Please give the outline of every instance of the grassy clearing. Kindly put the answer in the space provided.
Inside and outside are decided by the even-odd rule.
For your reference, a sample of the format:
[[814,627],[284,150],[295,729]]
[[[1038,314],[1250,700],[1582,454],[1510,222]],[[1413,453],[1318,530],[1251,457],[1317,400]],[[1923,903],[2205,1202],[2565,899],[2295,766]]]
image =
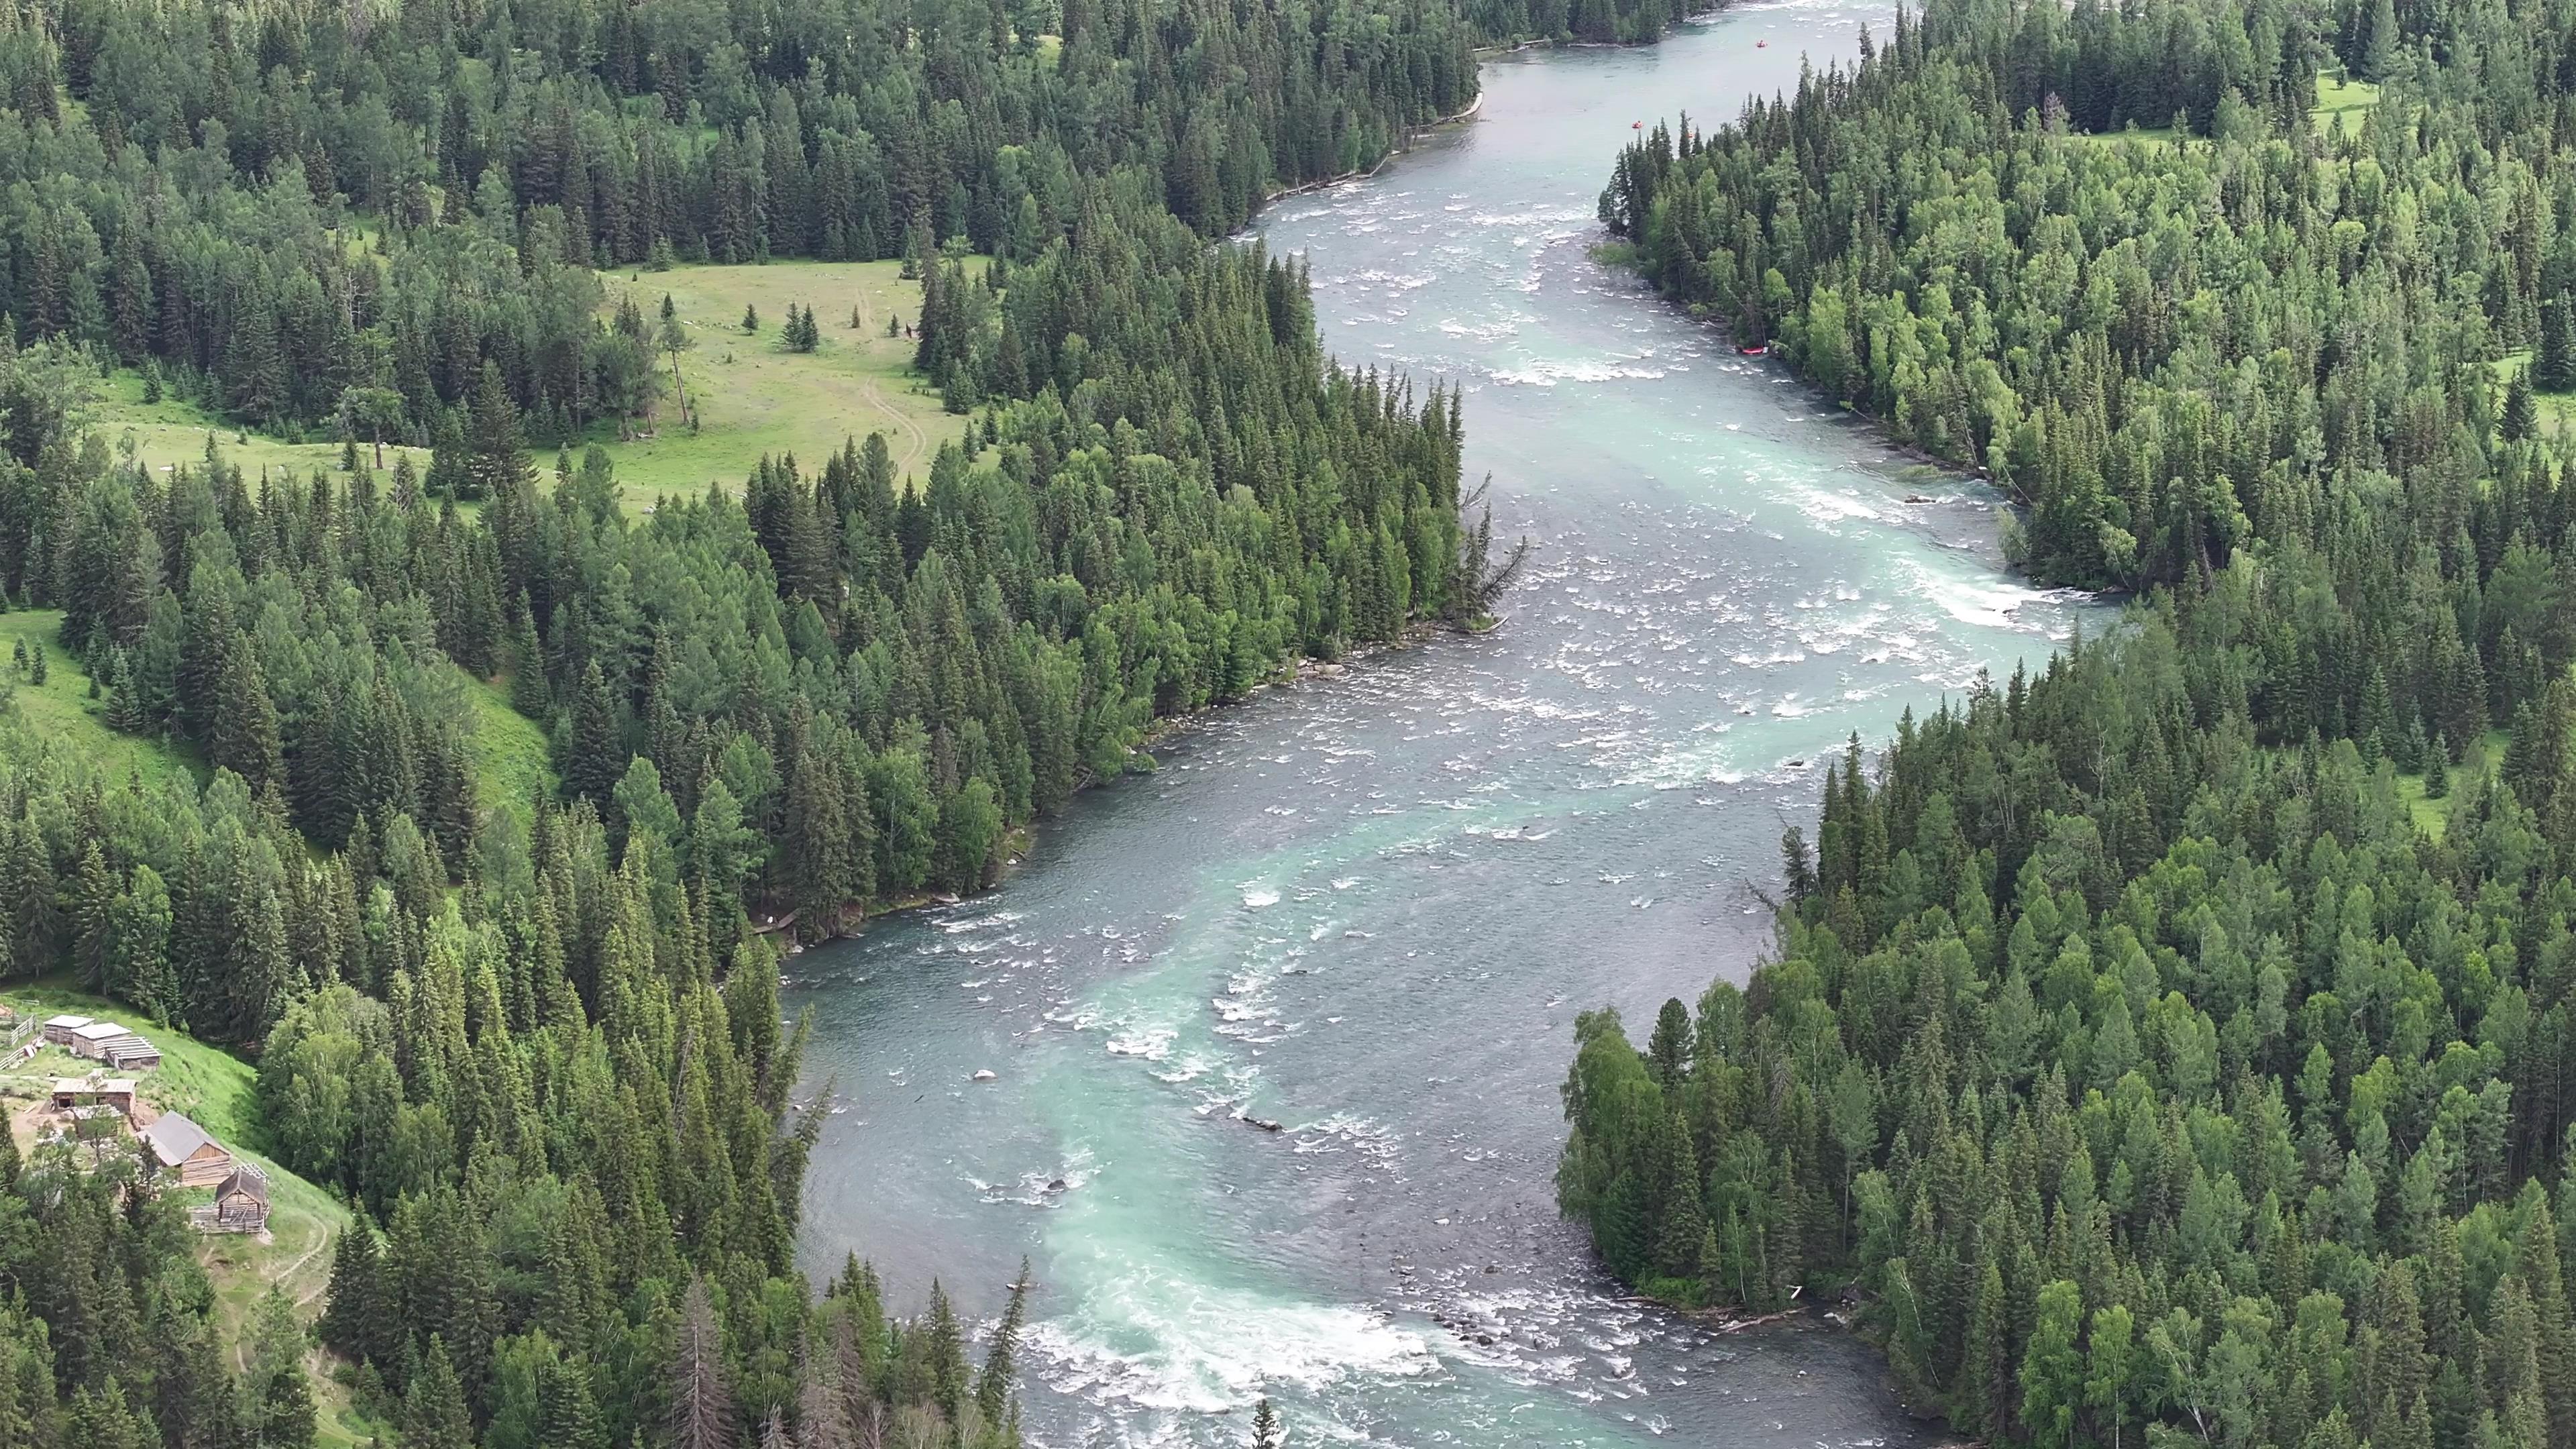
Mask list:
[[[173,777],[202,778],[203,767],[193,754],[152,740],[116,733],[105,724],[105,698],[89,698],[90,680],[79,661],[57,643],[62,615],[60,610],[20,610],[0,615],[0,676],[6,679],[5,691],[30,729],[102,770],[111,780],[122,781],[131,773],[150,783]],[[6,667],[21,639],[31,651],[44,651],[49,676],[42,686]]]
[[[899,472],[924,474],[940,443],[963,436],[968,419],[949,414],[911,370],[912,341],[884,335],[889,318],[918,322],[920,284],[902,278],[898,261],[860,263],[777,262],[766,265],[686,267],[662,273],[603,273],[611,310],[628,295],[650,319],[666,294],[697,345],[681,354],[681,375],[701,423],[695,435],[677,423],[675,400],[666,395],[657,436],[606,445],[631,508],[662,494],[700,492],[711,482],[737,490],[761,454],[793,454],[803,466],[816,467],[850,438],[885,432]],[[814,307],[822,339],[815,353],[791,354],[781,347],[780,335],[790,304]],[[740,325],[747,305],[757,310],[761,330],[747,335]]]
[[[130,440],[141,460],[156,472],[203,464],[208,436],[212,436],[225,459],[255,480],[263,470],[302,480],[318,467],[336,473],[342,456],[339,442],[286,442],[242,427],[166,392],[159,402],[145,403],[145,382],[139,372],[122,370],[102,382],[91,416],[92,425],[112,448]],[[429,462],[427,449],[407,449],[389,443],[384,450],[384,466],[388,473],[401,453],[411,453],[415,468],[425,473]],[[362,460],[372,464],[372,450],[361,444]]]
[[[2338,116],[2348,132],[2356,129],[2380,100],[2380,87],[2369,82],[2320,76],[2317,83],[2317,102],[2310,112],[2311,122],[2320,131],[2326,130]],[[2072,132],[2069,139],[2097,145],[2134,141],[2169,143],[2177,138],[2172,125],[2145,128],[2132,125],[2122,130],[2093,133]]]
[[2397,793],[2408,805],[2417,829],[2436,842],[2445,837],[2451,799],[2460,795],[2479,774],[2500,767],[2509,739],[2506,731],[2489,731],[2469,750],[2461,764],[2448,766],[2449,796],[2431,799],[2426,792],[2426,774],[2396,776]]
[[[2576,432],[2576,392],[2548,392],[2535,389],[2534,396],[2542,429],[2549,435],[2566,436]],[[2501,412],[2506,394],[2514,378],[2527,372],[2536,360],[2532,349],[2525,348],[2504,355],[2491,365],[2495,404]]]
[[[164,1054],[162,1066],[137,1076],[138,1094],[160,1112],[182,1112],[208,1130],[240,1160],[262,1167],[271,1181],[272,1208],[267,1235],[210,1235],[200,1240],[197,1255],[215,1292],[215,1315],[225,1341],[235,1346],[238,1367],[259,1303],[272,1284],[280,1288],[309,1322],[325,1307],[333,1240],[351,1222],[349,1211],[329,1194],[259,1154],[253,1068],[241,1059],[179,1031],[151,1025],[115,1003],[60,987],[11,988],[0,1000],[20,1011],[44,1016],[73,1012],[126,1022],[140,1028]],[[12,1059],[0,1073],[0,1112],[13,1125],[27,1107],[49,1095],[54,1078],[86,1075],[90,1064],[57,1047],[45,1047],[31,1060]],[[355,1412],[347,1390],[329,1377],[328,1365],[318,1352],[308,1361],[317,1402],[320,1442],[338,1445],[364,1445],[384,1431]],[[179,1201],[192,1207],[211,1199],[211,1188],[179,1192]],[[21,1132],[21,1145],[32,1144],[33,1132]]]
[[2326,129],[2335,117],[2341,117],[2348,132],[2355,130],[2380,100],[2380,88],[2373,83],[2348,78],[2338,79],[2320,76],[2317,85],[2317,104],[2311,111],[2311,119],[2320,131]]

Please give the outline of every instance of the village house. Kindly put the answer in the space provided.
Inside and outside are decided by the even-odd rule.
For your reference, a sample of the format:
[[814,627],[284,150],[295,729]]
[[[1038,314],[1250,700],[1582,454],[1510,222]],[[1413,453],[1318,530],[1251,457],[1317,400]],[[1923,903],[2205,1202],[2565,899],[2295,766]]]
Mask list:
[[180,1186],[203,1186],[221,1182],[233,1167],[232,1155],[197,1124],[182,1114],[168,1112],[155,1120],[140,1136],[159,1169],[174,1172]]
[[72,1043],[74,1033],[81,1028],[91,1024],[91,1019],[82,1015],[63,1014],[52,1017],[45,1022],[43,1028],[44,1039],[49,1043],[68,1046]]
[[58,1078],[52,1086],[52,1104],[58,1110],[68,1111],[82,1107],[106,1106],[130,1118],[135,1110],[135,1083],[129,1078],[94,1078]]
[[270,1209],[270,1186],[263,1171],[248,1164],[240,1164],[217,1186],[213,1205],[192,1212],[192,1223],[199,1231],[230,1233],[257,1233],[265,1230]]

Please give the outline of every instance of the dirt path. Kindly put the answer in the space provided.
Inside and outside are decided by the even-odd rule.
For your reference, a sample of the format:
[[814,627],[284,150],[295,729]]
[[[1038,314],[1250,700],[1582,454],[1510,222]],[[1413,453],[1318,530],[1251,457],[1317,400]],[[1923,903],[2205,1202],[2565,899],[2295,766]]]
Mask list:
[[861,376],[858,381],[861,392],[870,405],[892,422],[908,439],[901,449],[893,453],[894,466],[899,473],[927,466],[931,450],[926,435],[917,423],[889,400],[875,379]]
[[[333,1242],[333,1235],[326,1228],[319,1236],[315,1244],[280,1274],[279,1281],[283,1283],[290,1281],[310,1261]],[[299,1309],[309,1305],[327,1291],[329,1279],[326,1275],[316,1286],[295,1298],[295,1305]]]

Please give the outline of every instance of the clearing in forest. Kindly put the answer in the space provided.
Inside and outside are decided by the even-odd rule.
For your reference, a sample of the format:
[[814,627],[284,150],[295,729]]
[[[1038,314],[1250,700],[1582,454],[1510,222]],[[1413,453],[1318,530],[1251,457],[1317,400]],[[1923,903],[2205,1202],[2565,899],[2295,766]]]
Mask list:
[[[945,412],[940,399],[911,369],[914,341],[887,333],[888,323],[917,324],[922,288],[890,260],[864,263],[785,262],[602,273],[610,313],[629,295],[651,325],[666,293],[694,345],[679,355],[681,378],[700,424],[694,433],[682,422],[676,398],[669,390],[670,357],[657,358],[666,381],[655,436],[606,445],[631,509],[661,494],[701,492],[711,481],[737,491],[761,454],[791,454],[810,471],[848,440],[883,431],[899,473],[924,475],[940,443],[963,436],[968,419]],[[783,341],[790,305],[814,309],[819,341],[811,353],[790,352]],[[758,331],[746,333],[742,325],[747,307],[757,313]]]

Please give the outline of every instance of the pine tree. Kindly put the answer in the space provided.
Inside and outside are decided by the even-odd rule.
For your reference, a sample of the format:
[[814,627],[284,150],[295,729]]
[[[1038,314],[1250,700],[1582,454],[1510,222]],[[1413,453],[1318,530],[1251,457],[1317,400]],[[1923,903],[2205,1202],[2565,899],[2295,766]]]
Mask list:
[[246,637],[237,633],[233,645],[226,652],[209,754],[214,764],[240,775],[255,796],[272,786],[283,784],[282,752],[278,718],[255,652]]
[[675,1449],[733,1449],[735,1430],[717,1316],[704,1278],[692,1278],[682,1302],[670,1375],[671,1441]]
[[110,728],[124,734],[141,735],[149,724],[137,691],[130,656],[120,645],[111,652],[110,685],[105,716]]
[[104,994],[109,988],[113,953],[113,910],[119,891],[97,840],[87,843],[73,886],[74,922],[74,964],[87,991]]
[[983,1422],[991,1426],[1001,1424],[1007,1414],[1017,1346],[1032,1280],[1026,1260],[1013,1284],[1003,1317],[996,1329],[985,1365],[975,1387],[974,1398]]
[[2534,367],[2536,385],[2540,390],[2555,393],[2576,389],[2576,295],[2563,291],[2547,303],[2539,352]]
[[471,404],[471,421],[463,473],[468,481],[461,494],[470,498],[498,498],[506,494],[515,495],[534,481],[534,470],[522,437],[517,409],[505,387],[497,364],[487,361],[482,367]]
[[587,664],[574,701],[570,755],[563,763],[562,773],[568,795],[587,796],[604,808],[610,804],[616,784],[626,772],[629,754],[623,745],[616,710],[596,659]]
[[2499,427],[2502,437],[2509,442],[2524,441],[2535,436],[2538,429],[2537,407],[2530,376],[2526,372],[2516,374],[2508,386],[2506,401]]
[[249,1390],[256,1443],[278,1449],[300,1449],[313,1443],[318,1413],[304,1366],[305,1330],[290,1301],[274,1283],[263,1298],[255,1331],[254,1359]]
[[509,655],[511,671],[511,702],[513,710],[529,719],[543,721],[550,718],[552,711],[551,691],[545,670],[545,657],[537,635],[532,611],[524,592],[520,597]]
[[747,304],[741,323],[742,330],[747,334],[756,334],[759,329],[759,321],[755,305]]
[[1282,1424],[1271,1400],[1265,1395],[1257,1401],[1252,1421],[1252,1449],[1281,1449],[1284,1439]]
[[374,1225],[362,1209],[336,1241],[324,1312],[318,1325],[321,1342],[353,1362],[377,1361],[381,1369],[396,1335],[391,1306],[387,1300],[380,1249]]
[[464,1391],[442,1337],[432,1333],[417,1370],[410,1374],[400,1417],[403,1449],[474,1449],[474,1431]]

